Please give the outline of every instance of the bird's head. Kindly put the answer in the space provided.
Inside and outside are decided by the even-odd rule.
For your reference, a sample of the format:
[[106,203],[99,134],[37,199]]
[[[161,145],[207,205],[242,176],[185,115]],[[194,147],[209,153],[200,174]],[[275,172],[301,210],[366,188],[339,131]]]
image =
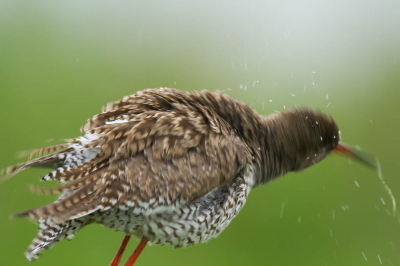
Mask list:
[[280,175],[290,171],[300,171],[321,161],[329,154],[333,151],[343,155],[349,155],[365,162],[374,167],[373,162],[369,161],[360,153],[348,147],[339,141],[340,132],[337,125],[333,119],[325,113],[307,108],[302,107],[277,113],[267,118],[267,122],[269,135],[268,142],[273,155],[274,164],[278,169],[277,173]]

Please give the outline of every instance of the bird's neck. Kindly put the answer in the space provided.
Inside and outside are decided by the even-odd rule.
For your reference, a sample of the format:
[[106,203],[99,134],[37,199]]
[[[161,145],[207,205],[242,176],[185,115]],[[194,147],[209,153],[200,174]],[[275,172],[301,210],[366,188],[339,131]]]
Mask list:
[[264,118],[263,119],[263,126],[259,133],[260,146],[259,151],[259,161],[255,163],[259,166],[259,173],[258,184],[265,184],[288,173],[291,169],[293,161],[296,159],[293,151],[295,148],[291,146],[291,144],[286,141],[286,134],[287,134],[285,122],[274,115]]

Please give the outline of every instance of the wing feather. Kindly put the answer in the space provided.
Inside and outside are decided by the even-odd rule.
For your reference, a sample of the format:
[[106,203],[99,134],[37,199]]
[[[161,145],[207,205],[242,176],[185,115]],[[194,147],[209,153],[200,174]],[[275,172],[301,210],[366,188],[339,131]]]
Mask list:
[[82,216],[97,210],[103,211],[112,208],[134,208],[140,211],[156,211],[167,208],[176,208],[195,200],[213,190],[230,182],[252,157],[247,146],[226,121],[220,118],[216,112],[203,106],[204,102],[201,94],[187,94],[171,89],[159,89],[142,91],[106,106],[102,113],[91,118],[83,128],[86,134],[97,134],[96,138],[83,145],[83,149],[99,149],[96,156],[72,169],[64,168],[55,171],[48,179],[69,182],[57,188],[40,190],[45,193],[53,193],[64,192],[58,201],[42,207],[18,214],[17,217],[24,216],[51,218],[58,222]]

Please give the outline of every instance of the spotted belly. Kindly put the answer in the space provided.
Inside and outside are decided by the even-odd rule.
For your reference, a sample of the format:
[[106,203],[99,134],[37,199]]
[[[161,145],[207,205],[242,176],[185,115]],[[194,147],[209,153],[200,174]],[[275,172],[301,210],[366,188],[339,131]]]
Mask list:
[[253,177],[250,175],[245,177],[238,177],[229,184],[223,188],[219,188],[211,192],[194,202],[174,211],[150,214],[136,213],[132,209],[124,210],[111,210],[104,212],[99,212],[93,213],[86,217],[92,222],[103,224],[105,226],[139,238],[144,237],[149,240],[149,244],[167,245],[171,245],[175,248],[191,246],[201,242],[205,242],[217,236],[224,230],[243,207],[253,184]]

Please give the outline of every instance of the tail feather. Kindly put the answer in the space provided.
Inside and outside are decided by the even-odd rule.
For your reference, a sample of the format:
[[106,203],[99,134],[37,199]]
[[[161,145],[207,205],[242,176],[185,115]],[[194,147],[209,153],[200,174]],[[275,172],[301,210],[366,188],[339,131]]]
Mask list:
[[62,183],[69,182],[86,177],[88,175],[107,165],[108,161],[107,159],[103,160],[100,156],[97,156],[88,162],[86,162],[75,167],[71,167],[70,165],[66,166],[60,167],[46,175],[41,178],[42,181],[55,180]]
[[56,225],[49,223],[49,221],[45,219],[41,218],[38,222],[39,226],[39,232],[36,238],[32,242],[28,249],[25,253],[26,258],[30,261],[37,259],[41,252],[50,248],[56,243],[64,239],[65,238],[70,239],[74,237],[77,231],[83,228],[87,224],[81,220],[70,220]]
[[32,209],[27,211],[15,214],[12,218],[17,218],[27,216],[36,219],[44,218],[47,219],[49,218],[49,222],[56,224],[66,221],[77,214],[90,213],[95,209],[102,198],[102,193],[95,193],[98,191],[95,191],[96,182],[92,182],[72,192],[70,191],[66,191],[67,194],[62,194],[59,199],[55,202],[41,207]]
[[[29,155],[29,159],[31,159],[36,156],[43,156],[69,147],[69,143],[65,143],[63,144],[55,145],[53,146],[36,149],[32,151],[30,151]],[[21,155],[23,155],[22,153]]]
[[[71,149],[66,149],[34,159],[27,161],[29,162],[22,163],[12,166],[9,167],[2,171],[1,175],[2,177],[3,182],[4,181],[10,178],[20,172],[27,169],[34,167],[54,167],[65,159],[67,153],[73,151],[73,149],[69,148]],[[51,148],[53,147],[48,147]]]
[[93,172],[86,174],[87,175],[77,176],[75,180],[71,178],[72,181],[69,182],[57,187],[49,188],[44,188],[37,186],[31,185],[30,187],[31,191],[41,194],[55,194],[62,193],[62,192],[70,190],[71,191],[76,190],[98,179],[102,176],[102,174],[106,172],[107,168],[103,165],[98,168]]
[[[65,184],[55,188],[41,188],[33,187],[35,191],[49,194],[62,193],[57,201],[48,205],[33,209],[20,213],[14,215],[13,218],[28,216],[38,220],[39,228],[39,233],[27,250],[25,256],[31,261],[36,259],[42,251],[49,248],[59,241],[65,238],[71,239],[75,233],[89,223],[88,219],[81,217],[94,212],[99,208],[104,193],[96,185],[108,168],[109,162],[109,158],[113,153],[113,147],[118,145],[111,146],[99,156],[100,149],[99,145],[85,146],[102,138],[104,134],[89,133],[75,139],[66,140],[68,143],[53,146],[35,150],[29,153],[25,153],[25,156],[29,156],[30,160],[7,168],[0,175],[3,180],[10,178],[14,175],[24,170],[34,167],[50,167],[55,170],[44,176],[41,180],[56,180]],[[120,138],[125,137],[121,133],[114,136]],[[32,159],[38,156],[42,157]]]

